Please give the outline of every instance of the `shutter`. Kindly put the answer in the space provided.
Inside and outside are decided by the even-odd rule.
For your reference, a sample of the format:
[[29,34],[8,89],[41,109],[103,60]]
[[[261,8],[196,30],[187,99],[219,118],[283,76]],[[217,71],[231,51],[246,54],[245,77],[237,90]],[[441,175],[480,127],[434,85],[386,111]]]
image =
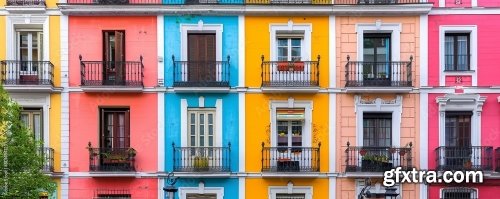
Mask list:
[[216,79],[216,53],[215,34],[207,34],[209,35],[205,35],[205,52],[206,58],[205,56],[205,61],[208,61],[206,65],[207,69],[205,71],[205,78],[207,82],[214,82]]
[[126,111],[125,112],[124,130],[125,140],[125,148],[129,148],[130,146],[130,111],[128,110]]
[[199,67],[197,61],[201,60],[200,59],[199,54],[200,56],[199,39],[200,41],[199,37],[202,35],[196,34],[189,34],[188,37],[188,60],[187,58],[188,64],[187,68],[188,70],[188,81],[193,82],[198,82],[199,80]]
[[113,121],[113,130],[112,134],[113,138],[112,137],[113,141],[112,148],[120,148],[120,129],[119,112],[114,112],[112,113]]
[[116,81],[115,83],[120,85],[125,83],[125,68],[126,66],[124,62],[125,60],[124,52],[125,54],[124,43],[125,39],[124,36],[124,32],[122,31],[115,31],[115,61],[116,77]]

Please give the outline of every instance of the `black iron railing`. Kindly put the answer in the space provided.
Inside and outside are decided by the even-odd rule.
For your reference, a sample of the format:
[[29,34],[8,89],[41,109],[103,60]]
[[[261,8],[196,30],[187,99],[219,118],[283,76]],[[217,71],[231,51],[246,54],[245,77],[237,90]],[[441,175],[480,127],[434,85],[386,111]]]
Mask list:
[[500,147],[499,147],[495,149],[495,158],[496,162],[495,166],[496,166],[495,170],[496,172],[500,172]]
[[427,3],[427,0],[333,0],[334,2],[334,4],[341,5],[383,5],[402,4],[416,4]]
[[127,5],[131,4],[134,5],[148,4],[157,5],[162,4],[162,0],[67,0],[67,3],[64,4],[86,5]]
[[0,63],[0,76],[2,84],[7,85],[53,85],[54,74],[53,73],[54,69],[54,65],[49,61],[29,61],[7,60],[2,60]]
[[135,171],[135,162],[136,150],[132,148],[92,148],[90,144],[88,148],[89,152],[90,163],[89,168],[90,171],[108,171],[112,172],[123,171],[127,172],[128,171]]
[[173,68],[174,86],[183,87],[228,87],[230,78],[230,56],[227,56],[227,61],[176,61],[174,56],[172,54]]
[[410,61],[401,61],[379,62],[354,61],[350,61],[350,56],[347,56],[347,62],[345,67],[345,71],[346,87],[412,87],[412,64],[413,56],[410,57]]
[[45,0],[7,0],[7,6],[45,6]]
[[345,172],[383,172],[389,170],[393,168],[400,167],[404,170],[409,170],[413,168],[412,161],[412,143],[410,143],[408,147],[380,147],[358,146],[350,146],[349,141],[345,150]]
[[187,5],[208,4],[218,4],[222,5],[226,4],[241,5],[271,5],[275,4],[282,5],[322,5],[320,4],[327,5],[331,5],[333,1],[329,0],[167,0],[163,2],[166,4],[183,4]]
[[315,87],[319,86],[319,69],[320,57],[318,54],[317,61],[264,61],[264,56],[261,56],[262,63],[261,67],[262,87]]
[[446,187],[448,188],[443,188],[440,195],[441,195],[440,199],[478,199],[477,190],[473,188],[469,187]]
[[265,147],[263,142],[262,145],[262,172],[320,172],[320,149],[321,143],[318,144],[318,147]]
[[493,147],[489,146],[480,146],[458,147],[452,147],[442,146],[435,149],[437,170],[480,170],[487,171],[493,169]]
[[173,170],[176,172],[230,172],[231,158],[230,159],[231,151],[231,143],[228,143],[227,147],[176,147],[174,143],[172,143],[173,151]]
[[143,87],[144,71],[143,59],[140,55],[140,61],[82,61],[82,55],[79,56],[81,68],[81,86],[115,86],[138,87]]
[[42,171],[45,172],[54,172],[54,149],[47,147],[43,147],[39,148],[39,153],[43,158],[43,162]]

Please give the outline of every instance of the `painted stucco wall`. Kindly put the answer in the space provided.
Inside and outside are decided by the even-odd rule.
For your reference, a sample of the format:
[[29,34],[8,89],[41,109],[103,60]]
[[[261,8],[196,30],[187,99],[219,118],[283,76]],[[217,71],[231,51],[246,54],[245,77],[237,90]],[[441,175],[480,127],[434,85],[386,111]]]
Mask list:
[[300,178],[274,178],[272,179],[268,178],[264,179],[254,178],[247,178],[245,183],[246,189],[246,198],[252,199],[254,198],[258,198],[262,199],[269,198],[269,186],[276,186],[287,187],[288,182],[292,182],[294,186],[308,186],[312,187],[313,191],[312,195],[314,199],[324,199],[329,198],[328,179],[320,178],[306,178],[308,179]]
[[[498,180],[490,180],[487,182],[483,184],[467,184],[466,187],[472,188],[477,190],[478,197],[476,198],[481,198],[489,199],[498,198],[499,191],[499,187],[500,180],[496,179]],[[429,195],[428,199],[440,199],[441,189],[443,188],[450,187],[448,186],[434,185],[429,187]]]
[[148,199],[157,198],[158,192],[158,180],[155,178],[143,178],[139,179],[133,178],[78,178],[72,177],[69,181],[70,187],[69,194],[69,198],[74,199],[88,199],[93,198],[99,193],[106,193],[106,190],[110,191],[117,190],[127,190],[129,194],[131,194],[133,199]]
[[125,30],[125,61],[139,61],[141,55],[143,56],[144,72],[144,87],[151,87],[157,85],[157,33],[156,35],[157,26],[156,17],[142,16],[125,16],[103,17],[87,17],[71,16],[69,19],[69,73],[69,83],[71,87],[78,86],[81,84],[79,55],[82,55],[84,61],[103,61],[103,30]]
[[223,28],[222,37],[222,60],[216,60],[219,61],[226,61],[229,54],[230,58],[230,77],[229,82],[231,87],[237,86],[238,84],[238,17],[234,16],[165,16],[164,21],[164,33],[165,47],[164,51],[165,77],[165,86],[170,88],[173,84],[173,68],[172,55],[174,55],[176,61],[187,61],[185,60],[181,60],[181,34],[180,30],[181,24],[192,24],[197,25],[200,20],[205,24],[222,24]]
[[[429,86],[439,86],[439,44],[439,28],[443,25],[477,25],[477,35],[478,41],[477,45],[478,49],[477,54],[477,80],[478,86],[486,86],[499,85],[497,74],[498,70],[498,48],[497,44],[500,43],[500,37],[498,37],[498,33],[500,30],[500,26],[498,26],[498,21],[500,20],[500,16],[490,15],[468,15],[465,17],[462,15],[429,15],[428,54],[428,74]],[[471,74],[463,74],[467,76]]]
[[[236,178],[180,178],[175,185],[179,188],[188,187],[194,187],[198,188],[200,182],[203,182],[205,187],[218,188],[223,188],[224,190],[223,195],[224,193],[224,198],[231,199],[235,198],[234,199],[238,198],[238,190],[239,192],[238,183],[238,179]],[[176,198],[182,198],[178,195],[177,195]],[[179,191],[177,194],[181,191],[179,189]]]

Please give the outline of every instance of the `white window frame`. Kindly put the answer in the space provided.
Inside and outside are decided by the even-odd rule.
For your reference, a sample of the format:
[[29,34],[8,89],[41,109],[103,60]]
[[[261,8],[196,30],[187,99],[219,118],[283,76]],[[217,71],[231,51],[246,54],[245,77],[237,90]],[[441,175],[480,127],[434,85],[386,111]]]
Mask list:
[[[205,107],[204,101],[204,97],[200,95],[198,102],[199,102],[198,106],[192,105],[188,105],[188,100],[186,99],[182,99],[180,100],[181,112],[180,125],[181,123],[181,147],[187,147],[188,145],[188,111],[188,107],[197,108],[201,108],[201,109]],[[223,144],[222,141],[223,130],[222,125],[222,107],[223,109],[222,99],[217,99],[215,103],[215,128],[214,137],[215,135],[214,143],[214,147],[222,147]]]
[[[293,46],[292,43],[292,39],[296,39],[298,37],[279,37],[281,38],[276,38],[276,40],[282,39],[286,39],[287,41],[287,47],[286,45],[287,51],[287,60],[285,61],[292,61],[292,48],[297,46]],[[303,45],[304,42],[302,37],[300,40],[300,50],[301,48],[300,56],[300,60],[295,60],[298,61],[302,61]],[[277,41],[277,56],[276,60],[278,61],[279,52],[278,48],[280,47]]]
[[224,197],[224,187],[205,187],[205,186],[204,182],[199,182],[198,187],[181,187],[179,188],[178,197],[181,199],[185,199],[187,198],[187,194],[216,194],[217,198],[218,199],[223,199]]
[[[187,60],[188,54],[188,33],[216,33],[216,61],[222,61],[222,42],[223,24],[204,24],[203,20],[199,20],[197,24],[180,24],[180,29],[181,35],[180,33],[181,46],[180,44],[181,51],[181,55],[180,60],[183,61]],[[181,77],[182,81],[187,81],[188,79],[187,68],[183,68],[182,71],[183,77]],[[222,78],[219,71],[223,70],[218,65],[216,70],[217,70],[216,74],[220,74],[216,78],[217,81],[221,81]]]
[[278,23],[280,24],[270,24],[269,30],[270,32],[270,58],[272,61],[275,60],[277,61],[278,50],[277,45],[277,35],[281,32],[303,32],[302,46],[301,51],[301,61],[310,61],[311,57],[311,40],[312,24],[308,23],[303,23],[295,24],[291,19],[288,23],[284,24]]
[[313,187],[311,186],[294,186],[293,183],[289,182],[286,186],[270,186],[268,189],[269,199],[276,199],[276,195],[279,194],[305,194],[305,199],[312,199],[313,193]]
[[274,100],[270,102],[270,103],[271,133],[270,138],[272,147],[277,147],[277,109],[284,108],[304,108],[305,118],[303,122],[302,143],[302,147],[311,147],[312,143],[311,144],[312,130],[311,131],[312,123],[312,117],[313,101],[296,101],[292,98],[290,98],[286,101],[280,101]]
[[[440,188],[439,194],[440,192],[440,198],[443,198],[444,197],[444,193],[447,189],[452,188],[461,188],[459,187],[450,187],[446,188]],[[472,194],[471,195],[471,199],[476,198],[478,198],[479,194],[478,195],[479,190],[476,188],[474,188],[466,187],[474,190],[476,191]]]
[[[439,28],[439,69],[440,73],[439,78],[439,86],[445,86],[445,79],[447,75],[472,75],[472,86],[477,86],[477,76],[478,46],[477,29],[477,25],[440,25]],[[470,33],[469,47],[470,45],[470,62],[469,71],[457,71],[445,72],[445,33]]]
[[[357,199],[361,191],[365,186],[365,180],[363,179],[356,179],[355,182],[355,192],[354,199]],[[371,186],[368,190],[370,190],[371,193],[376,193],[385,192],[385,187],[382,185],[378,183],[376,184]],[[399,194],[397,198],[399,199],[403,198],[402,195],[402,188],[401,184],[396,184],[392,187],[396,188],[396,193],[400,193]]]
[[[199,114],[205,114],[204,117],[204,136],[204,143],[205,143],[203,147],[216,147],[216,142],[217,136],[215,130],[216,132],[216,110],[213,108],[188,108],[187,113],[188,111],[188,130],[187,134],[188,140],[187,144],[189,147],[201,147],[199,143],[199,135],[200,137],[199,131],[199,127],[200,123]],[[196,133],[195,136],[195,140],[196,146],[190,146],[191,135],[190,132],[190,125],[192,125],[190,122],[190,115],[191,113],[195,113],[195,129]],[[212,138],[213,136],[213,146],[209,146],[209,130],[208,116],[209,114],[213,114],[212,118],[213,124],[212,122],[213,133]]]
[[363,116],[364,112],[375,113],[379,112],[382,113],[392,113],[392,134],[391,132],[392,140],[392,146],[400,147],[400,138],[402,106],[402,96],[398,95],[394,100],[384,100],[380,98],[376,98],[375,100],[363,100],[360,95],[356,95],[355,98],[356,127],[356,146],[363,146]]

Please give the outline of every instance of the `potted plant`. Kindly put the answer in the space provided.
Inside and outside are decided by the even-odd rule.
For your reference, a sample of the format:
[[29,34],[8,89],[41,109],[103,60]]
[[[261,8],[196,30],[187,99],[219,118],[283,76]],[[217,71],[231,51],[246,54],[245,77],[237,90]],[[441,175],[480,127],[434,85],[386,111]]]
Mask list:
[[128,148],[127,150],[129,158],[134,158],[136,155],[136,150],[132,148]]
[[371,154],[367,154],[362,157],[362,166],[361,170],[363,171],[376,172],[382,172],[387,170],[391,170],[389,169],[392,168],[392,163],[389,162],[389,160],[388,156],[382,155]]
[[208,171],[209,169],[209,164],[208,159],[207,157],[199,156],[195,156],[193,160],[193,166],[195,171]]

